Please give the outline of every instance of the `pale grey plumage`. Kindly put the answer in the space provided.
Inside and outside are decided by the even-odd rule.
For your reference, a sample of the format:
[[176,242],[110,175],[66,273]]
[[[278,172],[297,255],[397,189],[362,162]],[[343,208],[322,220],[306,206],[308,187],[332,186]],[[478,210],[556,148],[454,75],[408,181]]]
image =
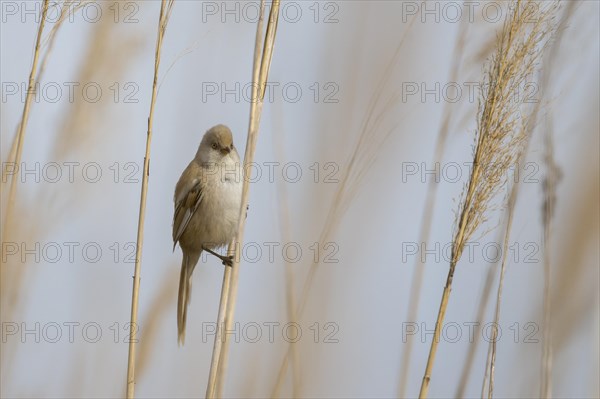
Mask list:
[[178,339],[180,344],[184,343],[187,309],[191,295],[191,275],[204,249],[215,249],[227,245],[234,237],[238,224],[241,200],[242,176],[239,156],[233,144],[232,134],[229,128],[223,125],[216,125],[206,132],[193,159],[183,172],[175,188],[174,203],[173,237],[174,247],[179,242],[183,255],[180,279],[177,311]]

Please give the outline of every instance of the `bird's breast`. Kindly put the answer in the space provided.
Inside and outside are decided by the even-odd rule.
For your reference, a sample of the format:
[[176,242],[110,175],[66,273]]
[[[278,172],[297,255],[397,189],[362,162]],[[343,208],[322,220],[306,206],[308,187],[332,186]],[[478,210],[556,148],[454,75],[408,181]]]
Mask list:
[[241,204],[242,182],[241,173],[233,173],[231,169],[223,171],[226,173],[216,176],[207,182],[202,202],[200,206],[200,212],[197,212],[195,224],[197,229],[204,232],[203,236],[206,237],[206,244],[210,247],[217,247],[227,245],[233,238],[236,232],[238,223]]

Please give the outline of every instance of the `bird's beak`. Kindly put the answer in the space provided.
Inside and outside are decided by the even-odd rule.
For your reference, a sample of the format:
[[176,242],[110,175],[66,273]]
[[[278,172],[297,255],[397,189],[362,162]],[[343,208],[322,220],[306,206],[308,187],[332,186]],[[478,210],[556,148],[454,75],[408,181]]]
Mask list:
[[224,147],[226,148],[221,148],[220,153],[221,151],[222,155],[226,155],[230,153],[231,149],[228,147]]

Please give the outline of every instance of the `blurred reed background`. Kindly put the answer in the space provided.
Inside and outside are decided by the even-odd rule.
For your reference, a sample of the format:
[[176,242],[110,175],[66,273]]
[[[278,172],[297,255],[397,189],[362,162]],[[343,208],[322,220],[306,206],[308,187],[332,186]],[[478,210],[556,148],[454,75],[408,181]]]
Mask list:
[[[419,392],[448,266],[459,200],[469,177],[478,113],[479,88],[508,10],[508,2],[456,2],[368,1],[305,2],[283,1],[252,178],[233,335],[224,390],[227,397],[416,397]],[[131,283],[148,112],[151,95],[159,1],[49,2],[38,61],[39,87],[32,99],[18,171],[13,168],[18,127],[22,116],[43,2],[2,2],[1,72],[2,246],[0,314],[2,330],[0,376],[2,397],[121,397],[125,389]],[[599,4],[595,1],[563,1],[555,16],[553,33],[525,89],[516,95],[533,111],[528,147],[512,180],[519,183],[510,230],[495,362],[494,393],[497,397],[599,397],[599,168]],[[155,114],[141,279],[136,382],[136,397],[202,397],[208,377],[223,269],[212,257],[196,268],[185,346],[177,347],[176,295],[181,253],[171,251],[172,194],[176,182],[207,128],[221,122],[230,126],[241,154],[246,136],[257,2],[175,2],[164,39]],[[493,208],[458,264],[429,388],[429,397],[479,397],[481,393],[494,314],[506,220],[507,185],[499,191]],[[17,173],[14,207],[8,209],[11,179]]]

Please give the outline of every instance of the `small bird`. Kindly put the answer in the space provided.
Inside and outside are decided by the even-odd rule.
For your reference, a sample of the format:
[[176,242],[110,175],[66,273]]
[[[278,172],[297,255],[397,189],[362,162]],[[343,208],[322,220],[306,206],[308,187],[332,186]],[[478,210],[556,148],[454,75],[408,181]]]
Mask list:
[[191,296],[191,275],[203,251],[207,251],[221,259],[226,266],[232,266],[232,257],[223,256],[213,251],[228,244],[234,237],[238,224],[241,204],[242,178],[239,155],[234,145],[231,131],[226,125],[216,125],[205,133],[194,158],[183,172],[176,186],[174,196],[173,251],[178,241],[183,253],[180,278],[177,310],[178,340],[179,344],[184,344],[187,309]]

